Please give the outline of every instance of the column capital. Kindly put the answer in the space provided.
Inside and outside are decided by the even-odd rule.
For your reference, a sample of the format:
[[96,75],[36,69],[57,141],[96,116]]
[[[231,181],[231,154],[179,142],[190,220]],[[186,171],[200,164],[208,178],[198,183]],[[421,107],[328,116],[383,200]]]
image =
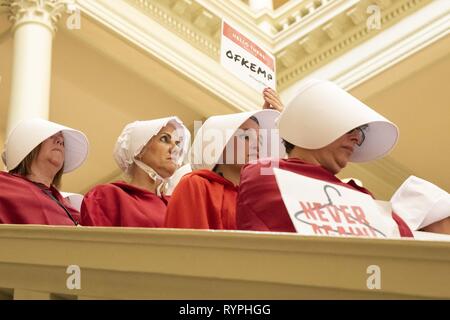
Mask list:
[[5,0],[1,1],[9,6],[9,19],[13,24],[13,31],[22,24],[31,23],[35,23],[43,25],[49,29],[54,35],[57,29],[56,25],[61,16],[64,11],[68,10],[68,6],[74,4],[74,0]]

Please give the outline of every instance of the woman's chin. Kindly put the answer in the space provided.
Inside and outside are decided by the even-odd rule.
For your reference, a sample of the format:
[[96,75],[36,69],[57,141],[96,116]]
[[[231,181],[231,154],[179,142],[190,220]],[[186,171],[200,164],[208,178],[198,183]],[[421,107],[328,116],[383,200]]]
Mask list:
[[162,171],[157,173],[163,178],[166,179],[171,177],[175,172],[177,168],[174,164],[173,166],[167,167],[162,170],[159,171]]
[[57,168],[57,171],[61,170],[63,168],[64,164],[64,162],[62,161],[56,160],[52,160],[54,161],[50,161],[51,165],[56,168]]

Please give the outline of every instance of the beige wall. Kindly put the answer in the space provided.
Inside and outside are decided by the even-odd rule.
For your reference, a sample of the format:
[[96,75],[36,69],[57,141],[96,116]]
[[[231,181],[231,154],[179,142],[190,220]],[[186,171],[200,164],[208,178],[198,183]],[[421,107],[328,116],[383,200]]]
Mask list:
[[397,124],[400,129],[400,140],[390,156],[400,161],[402,165],[410,169],[415,174],[433,182],[450,191],[450,172],[448,168],[450,161],[450,86],[450,54],[447,57],[440,59],[425,69],[419,71],[409,78],[396,84],[384,91],[376,94],[367,100],[367,104],[376,106],[379,111],[392,121]]
[[341,173],[342,177],[351,176],[360,178],[366,187],[373,191],[378,198],[388,200],[405,178],[412,174],[428,180],[436,184],[445,190],[450,191],[450,171],[446,169],[450,160],[450,137],[449,133],[450,123],[450,92],[449,88],[450,78],[450,35],[413,55],[405,60],[383,72],[352,90],[352,94],[361,99],[389,119],[398,125],[400,132],[400,137],[398,143],[389,156],[377,161],[357,165],[351,164]]

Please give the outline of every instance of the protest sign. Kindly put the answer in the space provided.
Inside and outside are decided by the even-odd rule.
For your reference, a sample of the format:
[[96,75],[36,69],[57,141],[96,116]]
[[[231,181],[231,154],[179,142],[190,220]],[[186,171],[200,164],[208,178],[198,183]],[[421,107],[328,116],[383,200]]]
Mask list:
[[315,179],[280,169],[274,168],[275,175],[284,203],[298,233],[305,235],[317,235],[383,238],[400,238],[398,227],[392,217],[389,202],[377,202],[369,195],[337,184]]
[[270,87],[276,90],[275,60],[274,56],[267,51],[263,49],[248,37],[244,35],[226,21],[222,21],[221,54],[221,64],[230,72],[236,76],[248,85],[260,92],[266,87]]

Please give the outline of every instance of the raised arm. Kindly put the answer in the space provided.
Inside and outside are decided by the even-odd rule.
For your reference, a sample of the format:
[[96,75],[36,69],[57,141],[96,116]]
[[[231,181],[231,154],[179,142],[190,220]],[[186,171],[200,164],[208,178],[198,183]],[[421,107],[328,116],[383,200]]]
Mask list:
[[263,109],[272,109],[281,112],[283,111],[284,107],[279,96],[277,92],[271,88],[268,87],[263,90],[263,96],[264,100]]

